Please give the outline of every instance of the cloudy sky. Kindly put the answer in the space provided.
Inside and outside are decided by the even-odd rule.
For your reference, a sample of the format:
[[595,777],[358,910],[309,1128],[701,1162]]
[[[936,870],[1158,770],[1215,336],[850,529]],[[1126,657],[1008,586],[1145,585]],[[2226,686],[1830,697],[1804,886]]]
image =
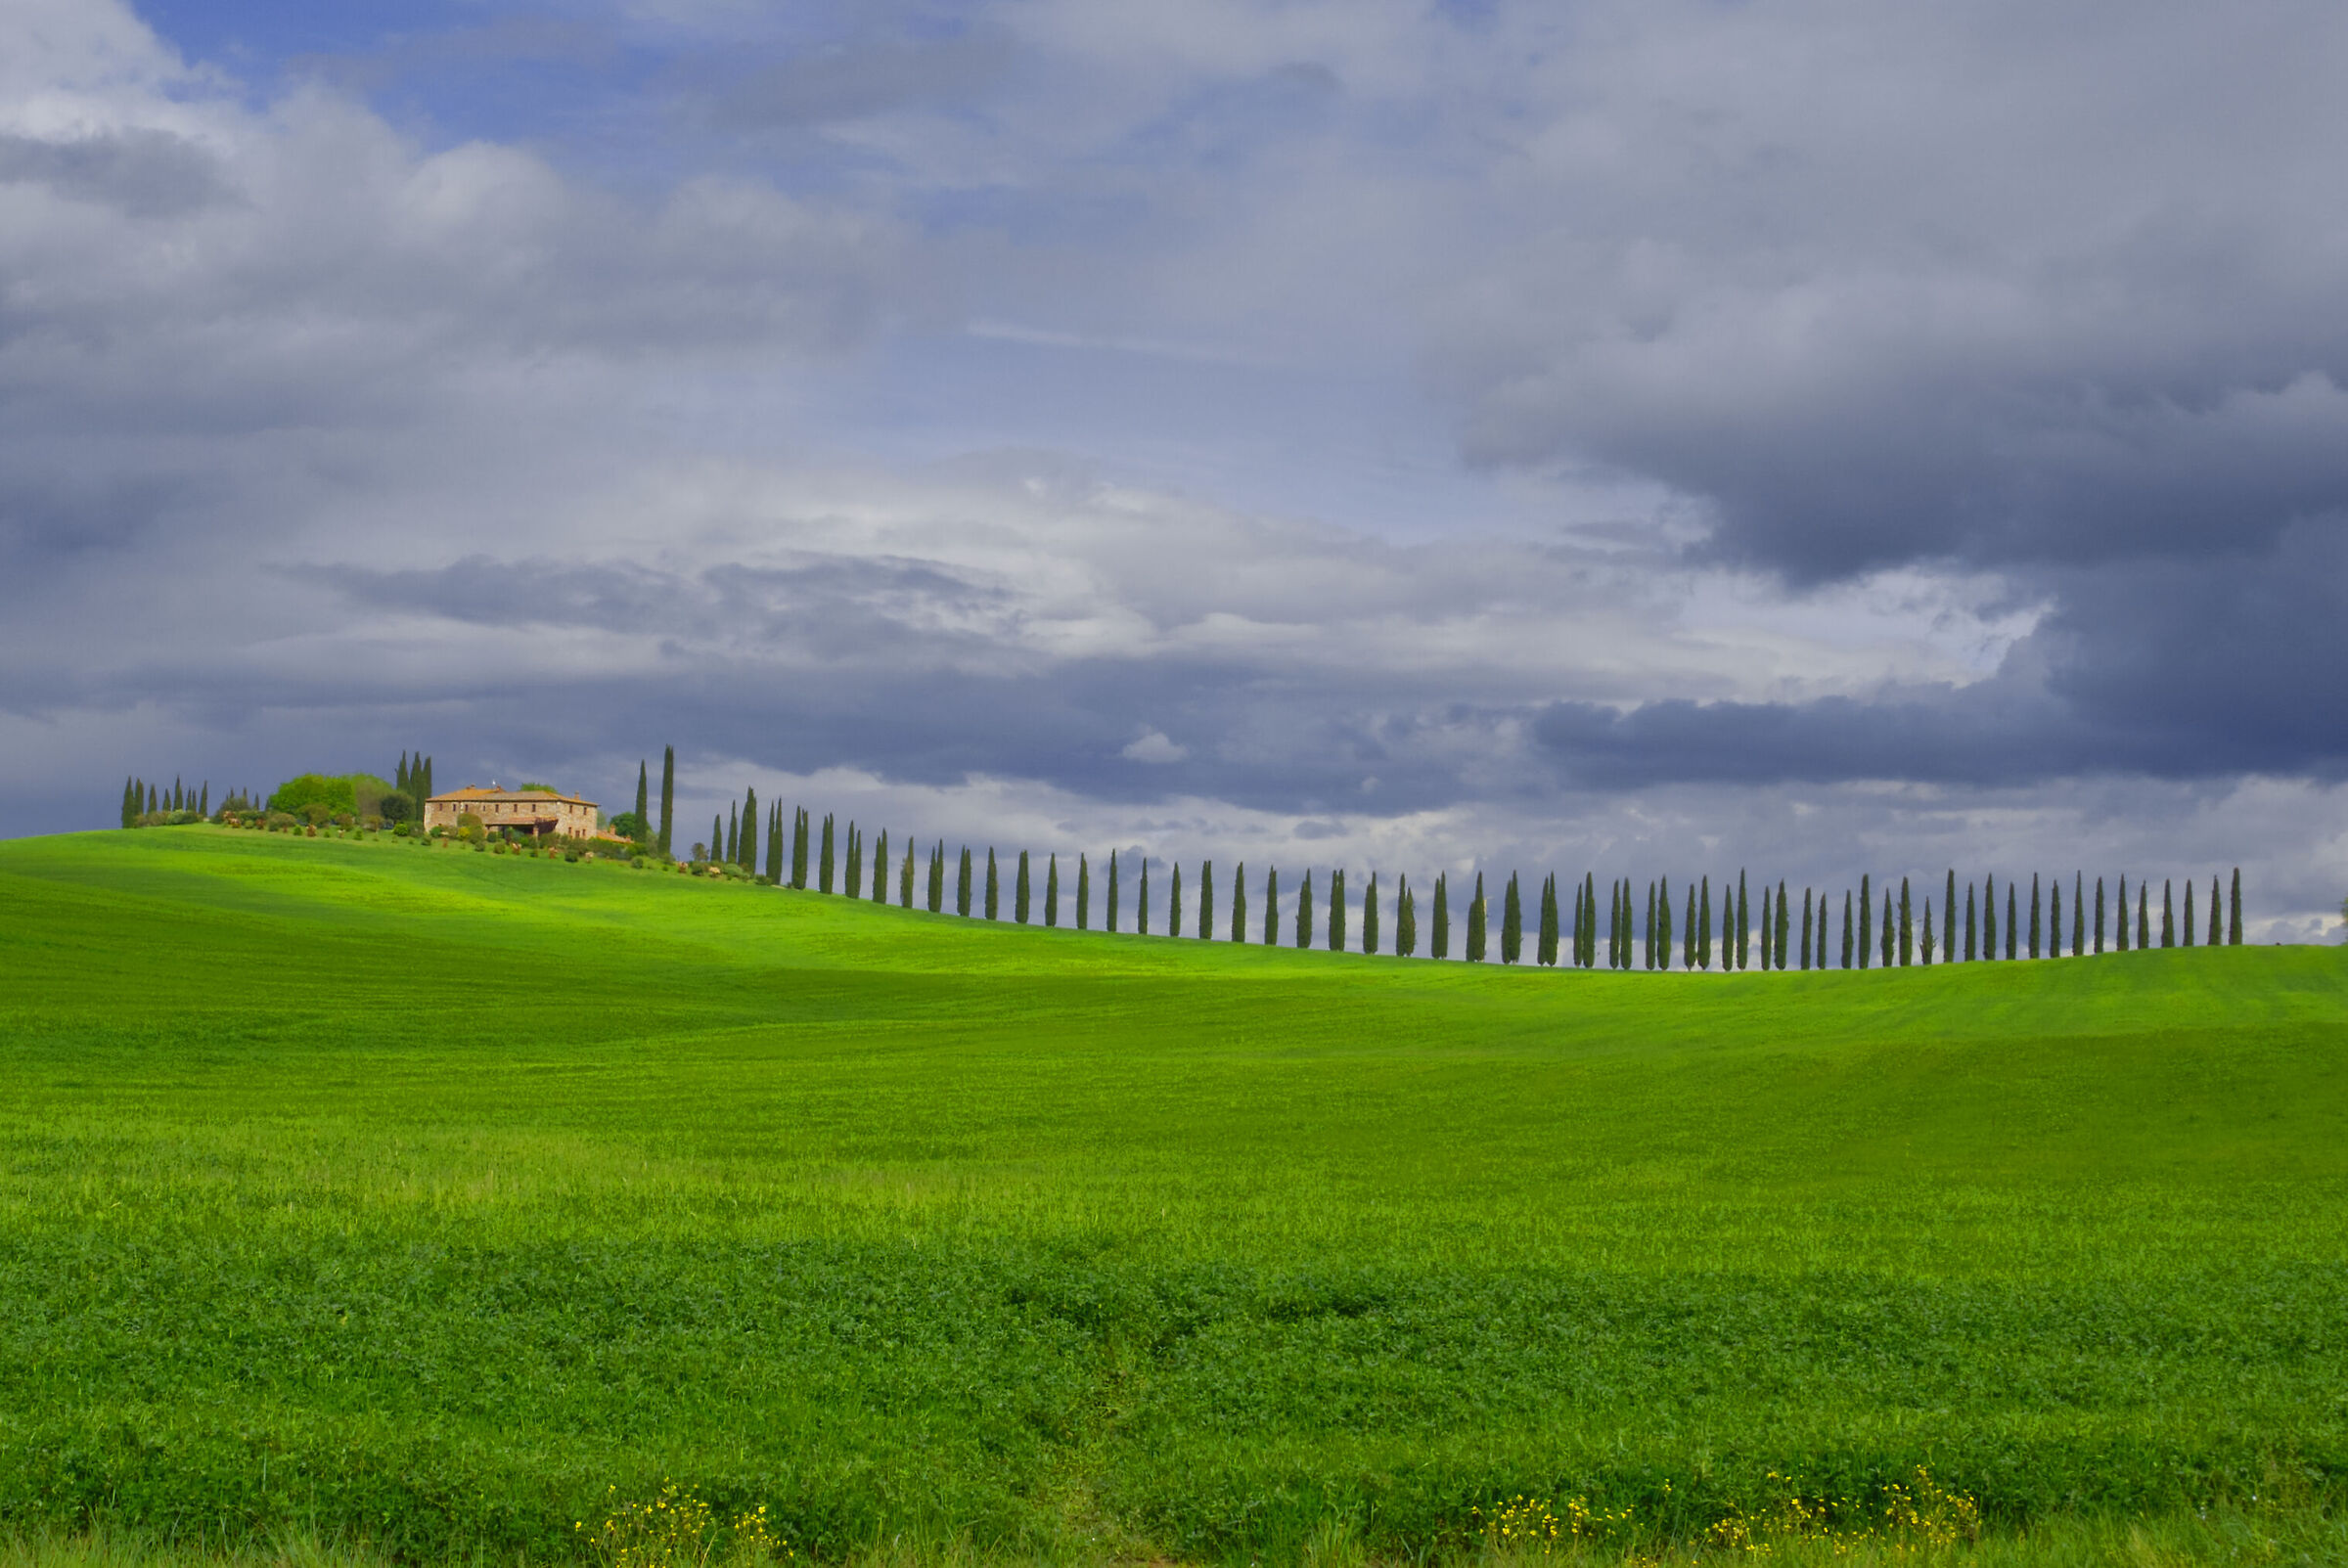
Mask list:
[[801,0],[0,1],[0,832],[105,825],[125,773],[255,784],[433,751],[441,784],[546,778],[617,803],[644,756],[677,745],[689,826],[745,786],[931,838],[1425,874],[1447,866],[1684,878],[1746,866],[1801,884],[1946,870],[2178,876],[2244,867],[2259,935],[2329,940],[2348,870],[2348,12],[2329,2],[1870,5],[1853,0]]

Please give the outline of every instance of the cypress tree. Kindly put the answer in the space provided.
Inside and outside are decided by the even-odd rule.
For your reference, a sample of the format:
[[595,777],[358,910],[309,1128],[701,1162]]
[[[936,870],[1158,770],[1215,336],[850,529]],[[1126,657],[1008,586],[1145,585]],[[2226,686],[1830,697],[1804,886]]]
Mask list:
[[2194,888],[2192,879],[2189,877],[2185,891],[2181,931],[2181,945],[2189,948],[2194,945],[2195,928],[2194,908]]
[[[138,788],[135,777],[126,778],[126,783],[119,801],[120,827],[125,829],[133,828],[138,813],[134,805],[134,794]],[[402,769],[404,773],[404,752]]]
[[2223,932],[2222,919],[2222,895],[2219,878],[2213,874],[2212,887],[2209,905],[2210,914],[2206,945],[2213,947],[2221,945]]
[[909,910],[915,908],[916,846],[908,841],[904,854],[900,874],[900,907]]
[[1943,963],[1954,962],[1956,957],[1956,911],[1957,907],[1955,874],[1952,867],[1948,873],[1941,909],[1941,950]]
[[424,759],[422,767],[422,793],[419,803],[420,807],[435,793],[433,783],[434,775],[433,758],[428,754]]
[[1478,871],[1468,913],[1467,958],[1468,963],[1483,963],[1486,958],[1486,910],[1482,873]]
[[847,825],[842,871],[842,894],[849,899],[860,899],[862,895],[863,853],[864,841],[858,827],[852,821]]
[[1873,904],[1871,875],[1863,874],[1859,896],[1859,930],[1858,935],[1859,966],[1863,971],[1870,966],[1873,945]]
[[179,779],[175,776],[174,784],[164,803],[167,811],[175,815],[182,809],[181,786]]
[[2016,910],[2017,887],[2010,878],[2008,887],[2008,896],[2005,924],[2005,959],[2009,963],[2017,958],[2019,926]]
[[1552,966],[1558,962],[1558,915],[1556,897],[1556,879],[1553,872],[1545,879],[1542,890],[1536,955],[1537,964]]
[[1447,874],[1439,873],[1434,888],[1430,950],[1430,957],[1439,961],[1448,957],[1450,927],[1447,889]]
[[1800,952],[1799,968],[1805,972],[1811,969],[1814,953],[1813,942],[1814,928],[1813,890],[1806,885],[1800,930]]
[[1895,951],[1895,920],[1892,897],[1888,885],[1883,898],[1883,917],[1879,934],[1881,965],[1887,969],[1893,965]]
[[787,882],[786,852],[786,836],[782,828],[782,805],[778,802],[769,807],[766,829],[767,852],[767,875],[769,882],[780,887]]
[[[651,824],[649,818],[649,765],[645,759],[640,759],[640,774],[636,790],[634,811],[638,827],[632,836],[640,845],[651,836]],[[403,760],[401,790],[407,792],[406,767]]]
[[158,813],[160,809],[160,800],[157,784],[150,784],[147,788],[145,809],[148,814]]
[[983,918],[991,921],[998,919],[1000,911],[999,872],[996,854],[990,844],[986,852],[985,874],[983,888]]
[[1966,890],[1964,959],[1966,963],[1977,962],[1975,889],[1968,879]]
[[661,784],[657,846],[663,859],[673,859],[672,838],[675,765],[673,745],[664,747],[664,765]]
[[201,784],[196,808],[197,814],[201,817],[208,818],[210,814],[208,806],[208,779]]
[[1777,890],[1775,939],[1775,967],[1782,972],[1786,968],[1786,947],[1790,926],[1789,912],[1785,882],[1782,879]]
[[2035,962],[2040,956],[2041,946],[2041,882],[2039,874],[2033,874],[2033,897],[2029,915],[2029,927],[2027,949],[2027,956]]
[[2096,893],[2093,936],[2093,953],[2099,957],[2103,953],[2106,927],[2105,891],[2103,878],[2100,874]]
[[2048,954],[2049,959],[2061,957],[2062,949],[2062,904],[2058,878],[2049,878]]
[[929,913],[942,914],[944,906],[945,878],[945,865],[942,838],[936,841],[929,856],[927,871],[926,905]]
[[1935,950],[1934,931],[1931,900],[1927,897],[1924,903],[1923,912],[1920,954],[1922,966],[1931,966]]
[[738,803],[730,803],[725,826],[723,851],[721,855],[716,845],[712,845],[711,859],[726,864],[737,864],[739,828],[738,823],[739,807]]
[[2164,949],[2175,947],[2175,928],[2172,894],[2173,884],[2170,879],[2164,879],[2163,918],[2161,924],[2161,945]]
[[1650,880],[1647,889],[1642,934],[1643,967],[1650,971],[1657,969],[1657,954],[1661,917],[1656,881]]
[[1657,919],[1659,946],[1655,966],[1659,971],[1668,971],[1671,966],[1674,936],[1674,923],[1672,908],[1669,901],[1668,877],[1661,879],[1658,891],[1658,915]]
[[1378,874],[1374,871],[1365,891],[1362,912],[1362,951],[1366,954],[1376,954],[1379,949],[1379,926]]
[[1700,967],[1698,960],[1698,912],[1696,883],[1688,886],[1685,906],[1682,956],[1683,967],[1693,972]]
[[1294,946],[1299,949],[1308,948],[1311,944],[1314,921],[1312,875],[1308,868],[1300,884],[1295,910],[1294,928]]
[[2137,918],[2136,944],[2139,951],[2147,950],[2150,945],[2150,931],[2147,913],[2148,883],[2140,880]]
[[721,863],[725,860],[724,843],[726,832],[725,819],[713,813],[712,841],[706,848],[703,858],[704,863]]
[[[1903,874],[1899,900],[1898,960],[1900,966],[1911,966],[1914,953],[1914,933],[1910,879]],[[1890,966],[1887,954],[1886,967]]]
[[1139,879],[1137,906],[1137,934],[1149,935],[1150,907],[1149,874],[1151,859],[1145,854]]
[[1736,965],[1738,970],[1744,969],[1748,964],[1749,929],[1745,873],[1740,870],[1738,877],[1736,913]]
[[1120,911],[1120,885],[1118,852],[1114,848],[1108,866],[1106,910],[1106,929],[1112,934],[1118,931]]
[[795,809],[793,825],[790,872],[790,884],[794,889],[805,890],[810,867],[810,837],[811,822],[808,810],[803,806]]
[[1199,941],[1210,941],[1214,940],[1214,892],[1211,861],[1201,861],[1197,920]]
[[2233,872],[2229,899],[2228,945],[2240,945],[2242,941],[2241,893],[2240,873],[2237,865]]
[[1235,870],[1229,926],[1229,940],[1235,943],[1242,943],[1246,940],[1247,922],[1247,910],[1245,888],[1245,868],[1243,862],[1239,862]]
[[1852,968],[1854,944],[1852,896],[1846,888],[1845,904],[1841,928],[1840,967],[1846,970]]
[[1998,932],[1997,908],[1995,898],[1994,875],[1985,875],[1982,884],[1983,900],[1983,938],[1982,961],[1993,961],[1997,960]]
[[966,844],[960,848],[957,863],[955,894],[955,912],[959,918],[969,918],[972,911],[975,893],[972,855]]
[[2118,880],[2116,904],[2118,917],[2115,925],[2115,951],[2124,953],[2130,950],[2130,926],[2126,880],[2124,874]]
[[1587,949],[1591,931],[1592,911],[1587,875],[1585,882],[1576,884],[1572,899],[1574,907],[1570,935],[1571,963],[1578,968],[1591,966]]
[[1620,967],[1621,881],[1616,879],[1609,883],[1609,901],[1607,915],[1605,966],[1610,970]]
[[[828,813],[822,823],[817,870],[819,891],[825,894],[834,893],[835,884],[835,842],[834,814]],[[967,901],[961,913],[968,915]]]
[[1712,928],[1708,874],[1701,878],[1699,897],[1700,902],[1697,919],[1697,939],[1696,962],[1699,968],[1709,971],[1712,962]]
[[1049,855],[1044,899],[1044,923],[1047,928],[1057,928],[1059,921],[1060,888],[1056,853]]
[[1179,938],[1182,933],[1182,882],[1179,865],[1177,862],[1171,870],[1167,926],[1169,938]]
[[1513,872],[1504,892],[1504,904],[1501,934],[1501,952],[1504,964],[1515,964],[1521,956],[1522,915],[1517,875]]
[[1330,887],[1328,932],[1328,947],[1331,952],[1343,952],[1346,946],[1346,898],[1343,870],[1339,868],[1332,870]]
[[1277,868],[1273,867],[1267,871],[1265,899],[1261,931],[1261,943],[1268,946],[1277,945],[1278,894]]
[[1396,955],[1407,958],[1415,956],[1417,949],[1417,930],[1414,895],[1408,884],[1407,874],[1398,874],[1396,919]]
[[755,873],[757,869],[757,821],[755,786],[745,788],[745,797],[741,816],[741,840],[737,863],[744,871]]
[[1076,898],[1076,926],[1079,931],[1089,930],[1090,907],[1090,892],[1089,866],[1086,856],[1080,852]]
[[2079,956],[2085,952],[2084,940],[2085,932],[2085,912],[2083,873],[2075,873],[2074,896],[2072,902],[2072,924],[2070,950],[2074,957]]

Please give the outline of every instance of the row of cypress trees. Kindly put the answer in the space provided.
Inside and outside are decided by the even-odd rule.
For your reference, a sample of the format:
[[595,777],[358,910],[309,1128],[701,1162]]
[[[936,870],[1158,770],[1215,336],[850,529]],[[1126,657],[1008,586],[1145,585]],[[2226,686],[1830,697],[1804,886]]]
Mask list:
[[200,817],[210,815],[208,780],[194,787],[188,786],[177,777],[167,788],[156,783],[134,777],[126,778],[120,804],[120,826],[125,829],[135,828],[142,817],[190,813]]

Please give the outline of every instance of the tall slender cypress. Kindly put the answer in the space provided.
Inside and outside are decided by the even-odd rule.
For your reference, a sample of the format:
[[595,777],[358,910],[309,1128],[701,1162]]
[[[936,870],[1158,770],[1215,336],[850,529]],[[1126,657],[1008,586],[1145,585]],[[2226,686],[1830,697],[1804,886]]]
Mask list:
[[1556,875],[1552,872],[1545,879],[1542,890],[1536,955],[1536,963],[1542,965],[1555,965],[1558,957],[1558,916],[1556,895]]
[[806,889],[810,863],[810,814],[804,806],[796,809],[793,823],[790,873],[790,885],[795,889]]
[[1214,893],[1212,860],[1202,860],[1200,868],[1197,921],[1199,941],[1210,941],[1214,940]]
[[1060,888],[1056,853],[1048,855],[1047,872],[1044,898],[1044,923],[1047,928],[1056,928],[1059,923]]
[[1269,946],[1277,945],[1278,935],[1277,929],[1279,897],[1278,890],[1277,868],[1273,867],[1267,870],[1265,898],[1261,930],[1261,944]]
[[1484,963],[1486,958],[1486,908],[1482,873],[1478,871],[1468,914],[1466,959],[1470,963]]
[[787,882],[786,854],[786,835],[782,827],[782,807],[780,801],[769,806],[766,827],[767,854],[767,877],[770,883],[780,886]]
[[1941,910],[1941,943],[1942,963],[1954,962],[1956,955],[1956,885],[1954,869],[1948,871]]
[[971,914],[974,903],[973,858],[968,845],[960,846],[957,864],[955,893],[955,912],[958,917],[968,918]]
[[1440,961],[1448,958],[1450,926],[1447,888],[1447,874],[1439,873],[1434,887],[1429,952],[1432,959]]
[[2105,890],[2103,878],[2100,874],[2095,899],[2095,909],[2092,943],[2094,955],[2100,956],[2104,950],[2106,923]]
[[1712,923],[1708,874],[1701,878],[1699,897],[1700,902],[1697,923],[1696,966],[1708,971],[1712,964]]
[[1976,936],[1977,932],[1976,890],[1968,879],[1966,887],[1964,961],[1968,963],[1975,962],[1977,958]]
[[1342,868],[1332,869],[1330,886],[1328,928],[1328,947],[1331,952],[1343,952],[1346,946],[1346,901],[1344,875]]
[[1749,930],[1745,874],[1741,869],[1738,875],[1737,902],[1736,967],[1741,971],[1748,965]]
[[1112,934],[1118,932],[1120,912],[1120,887],[1118,850],[1112,849],[1111,859],[1108,865],[1106,907],[1106,929]]
[[1790,928],[1789,909],[1785,882],[1782,879],[1777,888],[1775,937],[1775,967],[1782,972],[1786,968],[1786,946]]
[[944,907],[945,885],[945,858],[942,838],[935,842],[928,858],[926,906],[930,914],[942,914]]
[[1879,932],[1881,965],[1886,968],[1893,966],[1895,951],[1895,918],[1892,896],[1887,885],[1883,898],[1883,917]]
[[1995,961],[1998,956],[1998,920],[1995,894],[1994,875],[1985,875],[1982,882],[1983,919],[1983,937],[1982,960]]
[[1182,880],[1178,862],[1171,867],[1167,928],[1169,938],[1179,938],[1182,933]]
[[2048,955],[2050,959],[2061,957],[2062,952],[2062,903],[2058,877],[2051,877],[2049,881]]
[[1149,935],[1150,910],[1150,890],[1149,886],[1150,857],[1145,853],[1142,865],[1138,885],[1136,929],[1138,934]]
[[1812,889],[1806,886],[1803,904],[1800,930],[1800,951],[1799,967],[1803,972],[1812,968],[1814,917]]
[[2009,878],[2008,886],[2008,894],[2005,923],[2005,960],[2010,962],[2016,960],[2019,925],[2016,910],[2017,884]]
[[1504,893],[1504,904],[1501,934],[1501,952],[1504,964],[1515,964],[1521,956],[1522,915],[1517,875],[1513,871]]
[[2213,874],[2209,906],[2210,913],[2206,945],[2213,947],[2221,945],[2223,935],[2222,915],[2222,897],[2220,879]]
[[1606,941],[1606,967],[1610,970],[1620,968],[1622,881],[1618,878],[1610,882]]
[[2118,878],[2116,905],[2118,918],[2115,923],[2115,951],[2124,953],[2130,950],[2130,920],[2126,878],[2124,874]]
[[1308,948],[1311,944],[1314,921],[1314,909],[1312,877],[1309,867],[1300,883],[1294,914],[1294,946],[1299,949]]
[[1589,877],[1587,874],[1584,882],[1575,884],[1573,899],[1573,916],[1570,937],[1572,964],[1578,967],[1589,967],[1592,962],[1588,954],[1594,915]]
[[2034,961],[2039,959],[2041,952],[2042,929],[2041,920],[2041,878],[2039,874],[2033,874],[2032,892],[2032,901],[2029,911],[2029,923],[2027,947],[2027,957]]
[[713,813],[711,841],[705,848],[705,852],[700,858],[704,864],[713,863],[723,863],[725,856],[726,824],[723,816]]
[[2194,946],[2195,930],[2194,888],[2192,879],[2189,877],[2184,895],[2183,916],[2181,927],[2181,945],[2187,947]]
[[[649,820],[649,763],[644,759],[640,759],[640,774],[635,795],[634,813],[637,826],[631,837],[641,845],[650,836],[651,827]],[[409,784],[403,753],[402,779],[400,785],[402,792],[407,792]]]
[[1089,930],[1091,895],[1088,860],[1080,851],[1076,898],[1076,926],[1079,931]]
[[2139,952],[2150,947],[2150,930],[2147,912],[2148,892],[2148,882],[2140,879],[2139,888],[2137,922],[2135,939]]
[[1900,966],[1911,966],[1914,953],[1914,932],[1910,878],[1904,874],[1901,881],[1898,911],[1898,960]]
[[1673,910],[1669,900],[1668,877],[1660,880],[1657,897],[1659,949],[1654,966],[1660,971],[1666,971],[1671,967],[1674,937]]
[[2239,868],[2235,867],[2233,872],[2229,897],[2228,945],[2240,945],[2242,941],[2241,895],[2241,883]]
[[664,763],[660,790],[660,803],[657,843],[660,854],[665,859],[673,858],[672,843],[675,770],[674,745],[664,747]]
[[1684,925],[1682,949],[1683,967],[1693,972],[1700,967],[1698,957],[1698,909],[1696,884],[1688,884],[1683,921]]
[[1846,889],[1845,903],[1841,927],[1842,935],[1840,953],[1840,967],[1848,971],[1853,965],[1854,937],[1853,924],[1853,909],[1851,893]]
[[741,816],[741,839],[737,864],[744,870],[755,874],[758,866],[757,843],[758,827],[757,802],[754,786],[745,787],[745,797]]
[[1873,903],[1871,874],[1863,874],[1859,894],[1859,927],[1858,936],[1859,967],[1863,970],[1870,966],[1873,944]]
[[1366,954],[1377,954],[1380,945],[1378,884],[1378,874],[1373,871],[1365,890],[1362,909],[1362,951]]
[[1239,862],[1235,869],[1229,925],[1229,941],[1242,944],[1247,938],[1247,904],[1245,888],[1245,862]]
[[1935,945],[1932,905],[1928,896],[1924,902],[1920,945],[1921,962],[1923,966],[1930,966],[1933,962]]
[[739,802],[730,803],[724,832],[724,846],[722,855],[713,844],[710,859],[727,864],[737,864],[739,826]]
[[991,921],[999,918],[1000,901],[998,860],[991,844],[986,851],[985,874],[983,891],[983,908],[984,918]]
[[845,831],[845,851],[842,864],[842,893],[848,899],[858,899],[862,897],[863,854],[864,840],[856,824],[851,820]]
[[2164,877],[2164,896],[2161,928],[2161,945],[2164,949],[2176,946],[2173,905],[2173,881]]
[[2074,894],[2072,902],[2072,922],[2070,950],[2074,957],[2084,954],[2085,920],[2084,882],[2083,873],[2075,873]]
[[1407,874],[1398,874],[1396,904],[1396,938],[1395,951],[1398,956],[1408,958],[1415,956],[1417,949],[1417,926],[1414,894],[1407,880]]
[[900,874],[900,907],[909,910],[915,908],[916,845],[909,839],[905,848]]
[[[125,829],[132,829],[139,814],[133,801],[138,786],[134,776],[126,780],[119,804],[120,827]],[[401,770],[404,775],[405,765],[403,751]]]

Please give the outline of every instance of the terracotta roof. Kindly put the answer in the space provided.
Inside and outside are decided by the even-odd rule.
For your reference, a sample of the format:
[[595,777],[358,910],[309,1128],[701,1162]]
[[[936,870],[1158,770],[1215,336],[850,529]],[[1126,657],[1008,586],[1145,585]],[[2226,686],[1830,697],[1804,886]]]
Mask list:
[[551,791],[489,789],[473,785],[429,797],[429,803],[486,801],[532,803],[561,802],[593,807],[596,803],[574,795],[564,796]]

